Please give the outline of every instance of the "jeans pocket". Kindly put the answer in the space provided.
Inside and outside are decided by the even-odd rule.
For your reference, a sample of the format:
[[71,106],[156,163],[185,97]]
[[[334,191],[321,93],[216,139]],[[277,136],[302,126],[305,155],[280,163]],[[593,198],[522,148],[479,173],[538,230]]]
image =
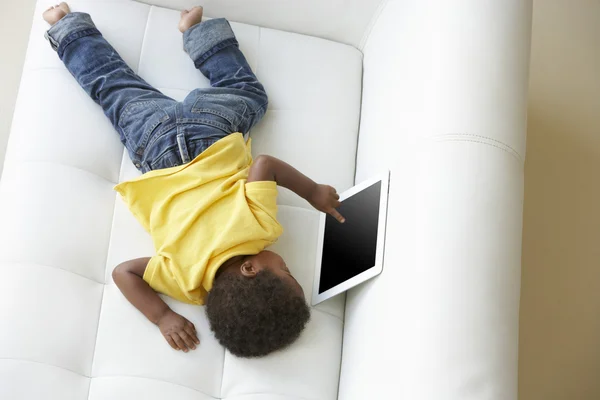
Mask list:
[[122,131],[124,138],[125,145],[130,152],[135,154],[142,155],[151,135],[161,124],[169,119],[168,114],[154,101],[148,100],[129,103],[124,110],[119,118],[118,124]]
[[184,164],[181,158],[179,150],[176,146],[169,148],[161,154],[150,162],[150,170],[157,170],[174,167]]
[[192,106],[191,113],[194,114],[194,119],[199,122],[214,126],[223,130],[227,133],[237,132],[248,111],[246,103],[240,96],[229,94],[225,94],[201,93]]

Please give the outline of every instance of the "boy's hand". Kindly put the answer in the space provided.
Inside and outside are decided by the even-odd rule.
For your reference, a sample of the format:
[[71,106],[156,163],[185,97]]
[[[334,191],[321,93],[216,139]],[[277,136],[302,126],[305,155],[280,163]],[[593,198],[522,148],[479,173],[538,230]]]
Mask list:
[[335,208],[340,206],[339,196],[333,187],[326,185],[317,184],[312,191],[308,199],[307,199],[314,208],[320,211],[331,215],[341,223],[345,223],[345,219]]
[[249,170],[247,182],[249,183],[259,181],[274,181],[279,185],[291,190],[309,202],[313,207],[322,212],[329,213],[341,223],[346,221],[335,208],[340,206],[339,196],[334,188],[330,186],[317,184],[288,164],[276,158],[270,156],[262,155],[256,158]]
[[189,349],[195,349],[196,345],[200,343],[197,337],[196,330],[193,324],[185,318],[169,309],[159,320],[157,324],[161,332],[172,348],[176,350],[182,350],[187,353]]

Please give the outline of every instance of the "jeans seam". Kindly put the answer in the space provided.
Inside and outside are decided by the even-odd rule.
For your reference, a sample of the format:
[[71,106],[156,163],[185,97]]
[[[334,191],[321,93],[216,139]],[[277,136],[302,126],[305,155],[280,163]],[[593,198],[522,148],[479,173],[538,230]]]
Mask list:
[[133,112],[131,111],[133,107],[133,106],[147,104],[147,103],[151,103],[156,106],[154,107],[158,109],[158,106],[154,100],[145,100],[139,101],[131,100],[125,105],[119,119],[118,118],[117,124],[122,128],[124,128],[122,124],[124,118],[129,116]]
[[144,149],[144,154],[150,148],[161,138],[172,131],[172,130],[177,128],[177,124],[175,124],[169,129],[167,129],[159,130],[156,134],[151,136],[146,144],[145,148]]
[[177,123],[186,124],[196,124],[205,125],[220,129],[221,130],[228,134],[232,133],[232,126],[228,126],[219,122],[203,119],[197,118],[199,119],[184,119],[177,121]]
[[56,51],[58,50],[59,44],[47,31],[44,35],[45,37],[49,42],[53,50]]
[[[144,100],[142,101],[130,101],[125,107],[117,123],[123,132],[124,137],[127,143],[127,147],[131,146],[131,151],[137,155],[142,156],[147,145],[152,135],[160,125],[169,120],[169,116],[167,112],[159,106],[157,102],[153,100]],[[133,107],[141,105],[151,105],[154,109],[155,114],[160,113],[165,114],[152,124],[153,125],[148,126],[144,123],[144,130],[139,141],[135,141],[136,143],[131,142],[130,135],[123,125],[124,125],[124,118],[131,115]]]
[[[148,162],[149,166],[151,170],[155,170],[158,165],[159,161],[160,161],[167,155],[171,153],[179,154],[179,147],[178,143],[171,145],[167,147],[159,154],[152,160]],[[170,168],[168,167],[160,167],[160,169],[166,168]]]
[[[194,140],[188,140],[186,137],[186,145],[188,154],[189,162],[195,159],[196,157],[213,144],[224,137],[228,136],[230,134],[227,134],[221,137],[208,137],[198,138]],[[142,166],[147,166],[147,171],[164,168],[169,168],[159,165],[162,159],[169,154],[174,153],[178,155],[182,155],[179,151],[179,144],[175,143],[166,147],[155,157],[151,160],[146,159],[141,162]],[[202,150],[192,156],[190,152],[190,147],[198,145],[202,146]]]
[[256,116],[259,112],[264,111],[266,114],[266,110],[268,105],[268,101],[266,102],[255,109],[251,109],[251,111],[250,115],[252,116]]
[[147,147],[152,135],[156,129],[170,118],[164,110],[160,109],[165,115],[160,119],[153,124],[144,134],[141,141],[140,141],[138,150],[137,154],[142,155]]

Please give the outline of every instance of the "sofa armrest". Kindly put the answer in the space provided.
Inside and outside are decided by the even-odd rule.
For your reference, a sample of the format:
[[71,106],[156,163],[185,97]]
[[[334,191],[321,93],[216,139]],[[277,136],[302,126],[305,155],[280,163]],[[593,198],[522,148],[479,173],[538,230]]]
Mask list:
[[504,400],[517,399],[518,335],[522,213],[529,50],[531,27],[531,1],[514,0],[500,1],[458,0],[450,2],[410,2],[389,0],[371,34],[364,51],[364,88],[356,182],[360,181],[384,169],[391,169],[390,200],[384,269],[381,276],[350,291],[347,298],[340,399],[387,399]]

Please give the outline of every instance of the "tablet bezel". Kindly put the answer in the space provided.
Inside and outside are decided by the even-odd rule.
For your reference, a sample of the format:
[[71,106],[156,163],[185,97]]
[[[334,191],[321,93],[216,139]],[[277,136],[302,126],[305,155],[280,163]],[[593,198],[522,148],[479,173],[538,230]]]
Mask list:
[[327,214],[321,212],[319,226],[315,273],[313,281],[312,306],[314,306],[351,288],[381,273],[383,268],[384,249],[385,241],[387,212],[390,172],[386,171],[385,173],[381,173],[370,179],[366,180],[339,195],[342,202],[357,193],[381,181],[380,204],[378,226],[375,265],[372,267],[348,280],[322,293],[319,293],[323,247],[326,218]]

